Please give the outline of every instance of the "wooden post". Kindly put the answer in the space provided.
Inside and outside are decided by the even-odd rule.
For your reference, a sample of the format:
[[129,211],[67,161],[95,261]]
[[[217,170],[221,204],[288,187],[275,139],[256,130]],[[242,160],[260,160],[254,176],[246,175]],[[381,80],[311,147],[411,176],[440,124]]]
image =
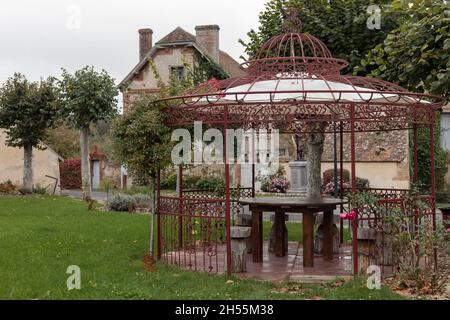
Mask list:
[[323,226],[324,230],[323,241],[323,248],[324,260],[332,260],[333,258],[333,220],[334,216],[333,209],[329,208],[328,207],[325,211],[324,209],[323,218]]
[[313,254],[313,231],[314,221],[313,212],[304,210],[303,215],[303,257],[304,255],[303,266],[306,267],[314,267]]
[[285,239],[285,212],[283,211],[276,211],[275,214],[275,221],[274,219],[275,227],[275,233],[276,237],[275,246],[275,253],[277,257],[284,257],[286,254],[286,246],[285,246],[287,239]]
[[262,212],[252,207],[252,248],[253,262],[263,262],[263,229]]

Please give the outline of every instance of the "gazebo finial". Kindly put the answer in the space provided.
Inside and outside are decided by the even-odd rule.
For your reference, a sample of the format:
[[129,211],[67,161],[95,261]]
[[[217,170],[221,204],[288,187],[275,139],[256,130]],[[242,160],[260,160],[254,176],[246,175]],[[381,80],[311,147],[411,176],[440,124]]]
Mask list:
[[299,17],[299,11],[294,5],[290,4],[285,7],[283,11],[284,11],[283,31],[286,33],[295,32],[302,32],[303,25]]

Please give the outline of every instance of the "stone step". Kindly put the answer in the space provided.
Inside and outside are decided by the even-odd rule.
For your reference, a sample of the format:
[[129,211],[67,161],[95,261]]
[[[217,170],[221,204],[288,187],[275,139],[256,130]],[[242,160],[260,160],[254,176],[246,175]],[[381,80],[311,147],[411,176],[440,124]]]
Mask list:
[[346,276],[326,275],[291,275],[289,278],[290,281],[299,283],[312,284],[318,284],[336,281],[336,280],[341,279],[342,279],[346,281],[352,280],[353,276]]

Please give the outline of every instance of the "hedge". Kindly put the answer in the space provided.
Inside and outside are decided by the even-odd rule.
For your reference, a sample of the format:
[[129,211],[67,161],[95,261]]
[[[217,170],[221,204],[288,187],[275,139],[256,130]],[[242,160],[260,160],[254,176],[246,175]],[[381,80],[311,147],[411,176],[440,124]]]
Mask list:
[[61,181],[60,184],[62,189],[81,189],[82,182],[81,175],[81,158],[76,158],[74,159],[70,159],[60,162],[60,177]]

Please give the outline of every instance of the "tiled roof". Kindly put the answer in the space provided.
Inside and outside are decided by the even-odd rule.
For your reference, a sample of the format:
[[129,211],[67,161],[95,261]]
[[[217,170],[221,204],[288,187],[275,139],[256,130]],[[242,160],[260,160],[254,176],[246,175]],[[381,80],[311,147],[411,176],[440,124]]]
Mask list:
[[196,37],[190,33],[181,28],[182,27],[177,27],[177,28],[161,39],[155,44],[164,44],[182,42],[194,42],[196,41]]
[[219,60],[220,58],[220,62],[219,64],[230,77],[237,77],[244,76],[246,73],[241,67],[237,61],[233,59],[230,55],[223,51],[220,51],[220,55]]

